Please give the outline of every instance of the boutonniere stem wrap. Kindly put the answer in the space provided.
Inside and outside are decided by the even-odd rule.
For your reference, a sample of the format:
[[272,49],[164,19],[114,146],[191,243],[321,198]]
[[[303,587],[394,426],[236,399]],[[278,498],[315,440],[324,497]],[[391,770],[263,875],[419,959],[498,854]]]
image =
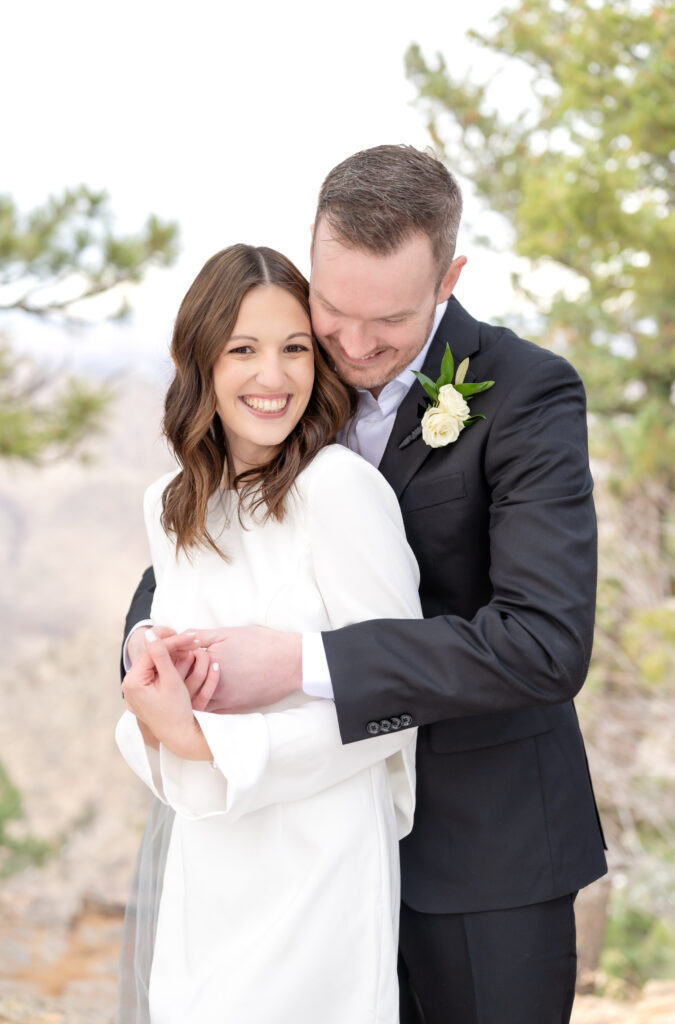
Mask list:
[[487,390],[494,385],[494,381],[464,383],[469,364],[469,358],[464,359],[459,365],[455,375],[453,355],[447,344],[441,365],[441,373],[436,383],[421,372],[413,371],[433,403],[426,410],[421,420],[422,436],[425,443],[432,447],[442,447],[457,440],[461,431],[477,420],[486,418],[482,414],[470,415],[468,400],[474,395]]

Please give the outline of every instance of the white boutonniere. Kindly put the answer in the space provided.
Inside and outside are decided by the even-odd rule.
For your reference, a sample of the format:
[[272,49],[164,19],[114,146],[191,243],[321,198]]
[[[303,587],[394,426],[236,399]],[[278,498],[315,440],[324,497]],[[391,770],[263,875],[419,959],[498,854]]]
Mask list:
[[450,348],[447,344],[441,365],[441,374],[435,383],[422,372],[413,371],[433,403],[426,410],[421,420],[422,436],[425,443],[432,447],[442,447],[457,440],[460,433],[464,428],[479,419],[486,418],[481,414],[471,416],[468,401],[473,395],[487,390],[495,384],[494,380],[467,384],[464,382],[469,363],[468,357],[459,365],[453,383],[454,361]]

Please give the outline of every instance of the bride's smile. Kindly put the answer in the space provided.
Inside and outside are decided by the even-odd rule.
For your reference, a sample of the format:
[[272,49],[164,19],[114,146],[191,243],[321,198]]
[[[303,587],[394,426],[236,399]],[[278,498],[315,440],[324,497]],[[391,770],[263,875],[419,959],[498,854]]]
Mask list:
[[261,415],[267,418],[274,416],[283,415],[288,407],[291,396],[285,395],[277,397],[260,395],[244,395],[241,399],[244,403],[254,414]]

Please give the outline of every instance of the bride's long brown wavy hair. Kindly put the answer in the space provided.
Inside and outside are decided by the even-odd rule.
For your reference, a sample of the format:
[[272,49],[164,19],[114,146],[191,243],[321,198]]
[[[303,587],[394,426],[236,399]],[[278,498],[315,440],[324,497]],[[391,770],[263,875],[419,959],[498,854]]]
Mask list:
[[224,485],[238,490],[240,511],[264,508],[266,516],[283,519],[284,500],[296,478],[323,446],[334,440],[336,433],[346,422],[355,407],[356,393],[336,377],[313,336],[315,376],[312,394],[304,414],[270,462],[235,476],[220,418],[217,413],[212,368],[234,328],[244,296],[255,286],[274,284],[295,297],[309,317],[308,282],[285,256],[269,248],[236,244],[210,257],[189,289],[179,309],[173,332],[171,351],[176,373],[166,395],[163,429],[181,469],[163,492],[162,526],[175,537],[177,551],[205,544],[223,555],[206,527],[208,501]]

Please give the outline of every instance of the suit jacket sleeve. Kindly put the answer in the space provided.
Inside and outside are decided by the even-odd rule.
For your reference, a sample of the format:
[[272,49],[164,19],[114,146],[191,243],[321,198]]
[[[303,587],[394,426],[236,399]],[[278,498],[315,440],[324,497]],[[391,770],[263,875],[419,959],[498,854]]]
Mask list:
[[[581,382],[570,364],[548,353],[511,387],[485,425],[489,432],[484,450],[484,472],[490,495],[490,582],[493,596],[470,621],[451,614],[415,621],[380,620],[322,634],[344,742],[364,738],[367,722],[391,715],[411,714],[414,726],[455,717],[514,710],[529,706],[562,703],[575,695],[584,681],[591,653],[596,581],[596,526],[587,449],[585,397]],[[439,564],[433,572],[452,573],[454,566]]]
[[[155,570],[159,571],[168,554],[168,549],[160,527],[159,520],[161,509],[161,498],[164,488],[176,472],[172,472],[163,476],[148,487],[144,495],[143,504],[145,525],[153,564],[145,570],[133,596],[125,620],[122,650],[130,632],[136,624],[150,617],[156,584]],[[122,656],[120,662],[122,678],[126,675]]]
[[123,660],[124,645],[131,631],[136,624],[150,617],[150,613],[155,587],[155,578],[153,569],[150,565],[144,572],[131,600],[126,616],[125,621],[120,660],[120,670],[122,680],[126,672]]

